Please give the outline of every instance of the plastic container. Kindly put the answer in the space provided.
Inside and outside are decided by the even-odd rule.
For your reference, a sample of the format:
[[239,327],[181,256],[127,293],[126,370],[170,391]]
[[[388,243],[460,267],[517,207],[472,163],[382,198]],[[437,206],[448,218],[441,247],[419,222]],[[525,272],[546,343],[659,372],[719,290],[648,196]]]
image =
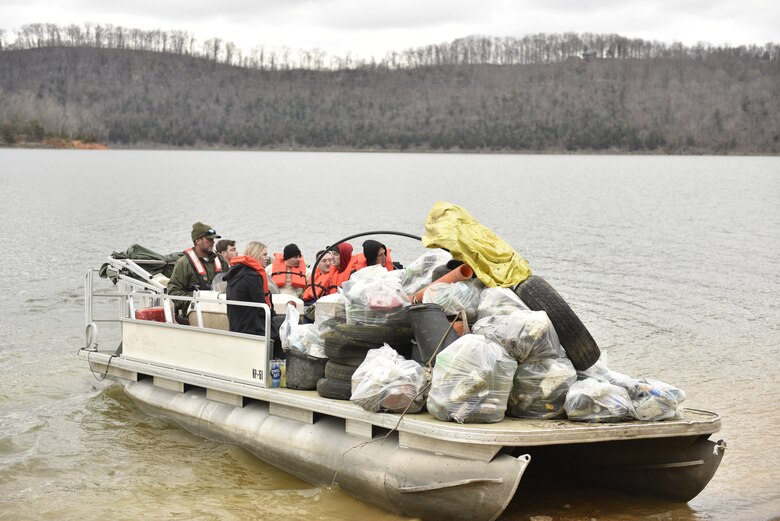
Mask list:
[[286,387],[291,389],[302,390],[312,390],[316,389],[318,380],[325,377],[325,366],[328,360],[327,358],[320,358],[305,354],[295,349],[285,350],[286,356]]
[[452,328],[441,306],[437,304],[415,304],[405,308],[411,322],[420,358],[422,364],[426,364],[430,358],[432,367],[436,360],[431,358],[459,338],[458,333]]
[[279,388],[281,385],[281,369],[280,365],[279,360],[271,360],[271,367],[270,371],[272,382],[271,388]]
[[153,307],[147,308],[137,309],[135,313],[135,318],[139,320],[145,320],[161,322],[165,322],[164,310],[163,307]]

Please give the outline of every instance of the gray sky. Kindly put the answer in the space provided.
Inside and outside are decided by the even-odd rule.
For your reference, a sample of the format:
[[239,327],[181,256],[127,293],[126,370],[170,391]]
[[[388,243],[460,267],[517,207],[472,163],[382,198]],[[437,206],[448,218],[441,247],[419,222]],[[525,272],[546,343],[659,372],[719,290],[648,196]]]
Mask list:
[[13,39],[13,31],[28,23],[81,24],[85,22],[106,23],[132,28],[190,31],[200,42],[215,36],[231,42],[246,50],[261,44],[277,47],[320,48],[331,54],[343,54],[351,50],[355,56],[383,56],[386,51],[444,42],[474,34],[493,36],[522,36],[527,34],[572,32],[613,33],[650,40],[694,44],[701,41],[717,44],[761,44],[780,41],[780,0],[483,0],[477,1],[455,0],[171,0],[0,0],[0,27]]

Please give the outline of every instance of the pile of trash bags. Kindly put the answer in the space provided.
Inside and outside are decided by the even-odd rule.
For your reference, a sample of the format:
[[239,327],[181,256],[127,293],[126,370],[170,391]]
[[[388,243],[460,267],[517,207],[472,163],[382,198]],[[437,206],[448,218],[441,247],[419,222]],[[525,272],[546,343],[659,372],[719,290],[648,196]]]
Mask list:
[[[507,415],[520,418],[543,419],[567,418],[573,421],[605,422],[628,421],[654,421],[682,418],[685,393],[671,385],[652,379],[636,379],[607,368],[605,352],[597,363],[586,371],[577,371],[567,357],[552,323],[544,311],[533,311],[510,289],[503,287],[487,287],[476,279],[451,283],[435,282],[433,274],[453,259],[447,252],[428,252],[404,269],[388,272],[379,266],[358,271],[344,286],[344,294],[327,296],[317,321],[321,328],[338,321],[366,325],[409,324],[402,311],[411,303],[410,296],[427,287],[421,302],[438,304],[449,318],[466,317],[471,333],[465,334],[438,353],[428,381],[425,369],[417,362],[405,359],[388,345],[370,351],[352,378],[352,400],[367,410],[412,413],[419,411],[425,406],[430,414],[442,421],[489,423],[499,422]],[[305,346],[308,337],[299,340]]]
[[683,412],[682,402],[687,398],[685,392],[673,386],[657,380],[649,379],[636,379],[621,373],[607,369],[607,353],[603,353],[599,361],[586,371],[579,372],[580,379],[570,390],[566,399],[565,408],[568,418],[572,420],[600,422],[613,422],[629,420],[656,421],[682,418]]

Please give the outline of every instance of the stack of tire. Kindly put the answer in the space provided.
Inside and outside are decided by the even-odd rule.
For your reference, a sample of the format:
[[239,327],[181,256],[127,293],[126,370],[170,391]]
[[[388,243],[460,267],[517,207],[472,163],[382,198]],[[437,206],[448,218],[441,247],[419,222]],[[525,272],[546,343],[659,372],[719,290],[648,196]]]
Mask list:
[[325,353],[328,359],[325,365],[325,377],[320,379],[317,383],[316,388],[319,395],[328,398],[344,400],[349,400],[351,396],[351,383],[352,375],[365,359],[369,350],[381,347],[385,342],[406,358],[411,358],[413,332],[410,327],[367,325],[338,324],[322,334]]

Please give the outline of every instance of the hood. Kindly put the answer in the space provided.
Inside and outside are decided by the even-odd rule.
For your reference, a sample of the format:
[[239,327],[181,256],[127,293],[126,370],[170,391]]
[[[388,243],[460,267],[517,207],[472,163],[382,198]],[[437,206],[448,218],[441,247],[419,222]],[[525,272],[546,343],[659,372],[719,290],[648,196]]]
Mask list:
[[231,268],[225,276],[224,280],[229,282],[238,280],[244,276],[259,275],[265,272],[260,263],[255,258],[243,255],[241,256],[237,256],[230,259]]
[[363,253],[366,259],[367,266],[371,266],[376,263],[378,254],[380,248],[384,248],[386,251],[386,246],[378,241],[372,240],[366,240],[363,244]]
[[348,266],[352,258],[353,248],[351,244],[347,243],[341,243],[337,246],[339,253],[340,257],[339,272],[343,272]]

